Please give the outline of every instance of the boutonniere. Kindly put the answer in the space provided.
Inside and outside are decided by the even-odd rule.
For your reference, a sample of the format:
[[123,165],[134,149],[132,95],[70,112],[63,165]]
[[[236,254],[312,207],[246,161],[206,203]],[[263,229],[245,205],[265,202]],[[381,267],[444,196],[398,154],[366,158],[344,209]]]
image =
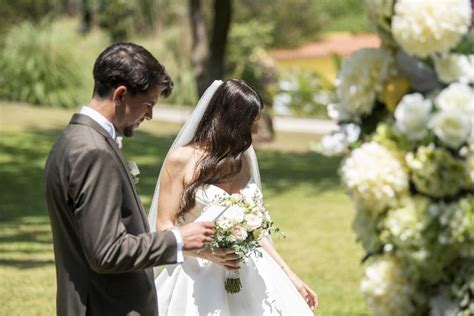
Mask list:
[[115,140],[116,143],[119,149],[122,149],[122,141],[123,137],[119,136],[117,136]]
[[137,164],[133,161],[127,161],[129,171],[132,178],[135,184],[136,184],[139,182],[139,178],[138,176],[140,175],[140,171]]

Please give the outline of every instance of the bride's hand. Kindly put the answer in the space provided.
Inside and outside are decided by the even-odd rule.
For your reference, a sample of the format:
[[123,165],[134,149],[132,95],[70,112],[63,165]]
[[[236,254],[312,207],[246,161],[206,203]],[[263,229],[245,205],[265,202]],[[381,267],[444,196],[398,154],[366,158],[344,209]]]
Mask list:
[[285,271],[289,277],[291,281],[305,300],[306,302],[313,311],[318,308],[318,298],[317,294],[292,271]]
[[240,267],[240,261],[239,257],[235,254],[234,250],[230,248],[215,248],[213,251],[209,249],[205,249],[197,252],[197,255],[202,258],[213,262],[222,266],[226,269],[230,271],[237,271]]

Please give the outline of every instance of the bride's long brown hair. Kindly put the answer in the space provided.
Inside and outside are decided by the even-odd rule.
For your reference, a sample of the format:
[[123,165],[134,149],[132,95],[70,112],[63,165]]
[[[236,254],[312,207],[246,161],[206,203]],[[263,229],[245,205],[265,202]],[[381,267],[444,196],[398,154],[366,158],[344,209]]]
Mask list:
[[182,216],[195,206],[195,193],[197,188],[205,184],[216,184],[226,180],[231,179],[239,173],[242,167],[242,154],[252,145],[251,127],[257,116],[263,109],[263,101],[258,92],[243,81],[238,79],[231,79],[223,82],[212,97],[204,114],[190,143],[203,149],[205,153],[198,162],[191,183],[185,187],[181,200],[181,207],[177,217]]

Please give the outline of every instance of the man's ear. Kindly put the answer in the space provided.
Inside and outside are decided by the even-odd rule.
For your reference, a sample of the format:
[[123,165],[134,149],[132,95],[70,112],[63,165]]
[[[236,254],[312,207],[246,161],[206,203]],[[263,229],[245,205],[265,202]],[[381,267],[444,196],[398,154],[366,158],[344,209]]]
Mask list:
[[123,99],[125,95],[127,92],[127,87],[126,87],[122,85],[114,89],[112,95],[112,101],[114,102],[115,106],[119,106],[123,104]]

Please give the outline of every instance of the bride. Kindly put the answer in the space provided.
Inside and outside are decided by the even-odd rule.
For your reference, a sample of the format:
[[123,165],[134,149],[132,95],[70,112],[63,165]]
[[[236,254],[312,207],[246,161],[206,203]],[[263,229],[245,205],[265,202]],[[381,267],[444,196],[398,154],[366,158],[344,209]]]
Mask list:
[[[241,80],[233,79],[224,82],[216,81],[208,88],[174,142],[164,162],[156,187],[149,218],[151,226],[158,230],[165,230],[194,221],[208,204],[218,197],[229,194],[238,193],[253,195],[262,192],[257,159],[252,144],[252,133],[256,132],[263,105],[262,99],[256,91]],[[252,256],[245,262],[240,262],[236,254],[230,249],[204,250],[184,253],[184,263],[165,267],[155,282],[158,291],[159,315],[311,315],[318,304],[317,296],[290,268],[276,251],[269,238],[264,238],[260,241],[262,257]],[[242,284],[240,292],[229,295],[224,288],[225,272],[238,270]]]

